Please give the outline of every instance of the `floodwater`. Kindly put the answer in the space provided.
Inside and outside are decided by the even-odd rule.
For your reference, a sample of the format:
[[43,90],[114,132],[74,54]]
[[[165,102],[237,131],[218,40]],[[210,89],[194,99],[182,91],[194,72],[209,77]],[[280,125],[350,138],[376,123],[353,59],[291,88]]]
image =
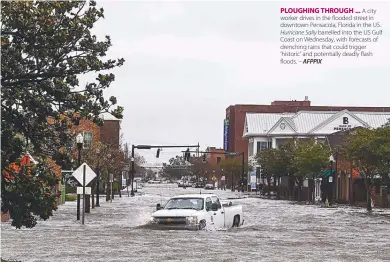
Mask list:
[[[171,184],[147,185],[143,190],[144,194],[133,197],[124,196],[120,198],[116,196],[112,203],[101,200],[101,207],[92,209],[90,214],[86,214],[85,225],[76,220],[76,202],[68,202],[60,207],[52,218],[46,221],[39,221],[35,228],[16,230],[7,223],[2,223],[1,242],[2,258],[23,261],[141,261],[351,261],[390,261],[390,210],[376,210],[370,215],[363,209],[346,207],[330,208],[321,208],[317,206],[292,204],[288,202],[255,198],[245,198],[230,201],[243,205],[245,224],[241,228],[218,231],[191,231],[153,230],[141,227],[149,221],[150,215],[155,209],[156,204],[178,194],[199,192],[199,189],[183,189]],[[222,198],[234,197],[238,194],[227,191],[215,190]]]

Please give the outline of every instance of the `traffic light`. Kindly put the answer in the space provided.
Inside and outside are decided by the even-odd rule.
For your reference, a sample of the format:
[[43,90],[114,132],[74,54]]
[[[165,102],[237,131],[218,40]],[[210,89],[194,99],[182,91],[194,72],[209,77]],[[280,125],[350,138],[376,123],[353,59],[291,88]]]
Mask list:
[[203,155],[203,160],[202,160],[204,164],[206,161],[206,154]]
[[156,158],[159,158],[160,153],[160,149],[158,149],[156,154]]

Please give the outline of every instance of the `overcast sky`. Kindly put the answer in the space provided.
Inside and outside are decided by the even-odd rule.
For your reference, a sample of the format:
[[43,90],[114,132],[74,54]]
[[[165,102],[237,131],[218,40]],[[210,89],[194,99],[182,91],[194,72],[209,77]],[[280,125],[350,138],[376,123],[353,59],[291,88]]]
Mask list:
[[[227,106],[237,104],[269,104],[275,100],[303,100],[306,95],[316,105],[390,106],[390,70],[389,3],[375,3],[370,1],[365,4],[338,3],[332,2],[325,3],[292,2],[286,3],[243,1],[226,2],[222,1],[172,2],[100,1],[97,6],[105,8],[105,19],[98,22],[95,32],[99,36],[110,35],[113,43],[109,57],[123,57],[126,61],[123,67],[115,70],[116,80],[106,92],[106,97],[114,95],[125,109],[122,130],[126,142],[133,144],[146,144],[183,145],[200,143],[203,149],[207,146],[223,147],[223,122]],[[280,7],[337,7],[374,8],[378,9],[376,17],[384,26],[385,34],[375,48],[370,48],[375,52],[375,56],[367,59],[324,59],[325,65],[279,65],[279,58]],[[142,150],[142,154],[150,162],[162,162],[178,154],[181,150],[163,150],[160,159],[155,159],[155,151]]]

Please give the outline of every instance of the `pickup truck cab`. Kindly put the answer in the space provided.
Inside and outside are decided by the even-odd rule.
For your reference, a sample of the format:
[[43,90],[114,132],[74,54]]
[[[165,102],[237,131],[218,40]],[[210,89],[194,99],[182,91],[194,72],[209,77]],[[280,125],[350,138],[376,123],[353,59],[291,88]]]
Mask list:
[[192,194],[176,196],[168,200],[168,202],[163,206],[157,204],[157,210],[152,214],[151,221],[154,224],[160,227],[170,229],[193,229],[197,230],[208,229],[225,229],[242,225],[244,221],[243,216],[242,206],[230,203],[222,204],[220,198],[214,194],[209,194]]

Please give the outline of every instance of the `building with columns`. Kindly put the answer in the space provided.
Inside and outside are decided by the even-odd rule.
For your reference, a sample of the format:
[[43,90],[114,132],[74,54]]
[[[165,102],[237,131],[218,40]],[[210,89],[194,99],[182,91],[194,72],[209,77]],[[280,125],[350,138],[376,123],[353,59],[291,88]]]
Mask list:
[[[339,105],[313,105],[307,96],[306,96],[304,100],[280,101],[274,101],[270,104],[256,105],[248,105],[238,104],[229,106],[226,110],[226,114],[223,125],[223,143],[225,151],[236,152],[247,152],[248,144],[248,138],[243,137],[243,132],[244,124],[248,114],[254,113],[258,116],[268,114],[273,115],[268,118],[264,117],[265,122],[264,122],[257,128],[263,128],[263,130],[258,130],[263,137],[264,130],[270,130],[276,122],[282,117],[286,117],[285,124],[288,124],[289,118],[294,118],[293,122],[299,130],[291,132],[300,132],[300,127],[298,122],[303,121],[303,124],[309,125],[310,123],[305,122],[305,119],[310,122],[313,117],[313,123],[317,123],[323,119],[326,120],[326,116],[320,116],[316,115],[304,114],[301,112],[328,112],[332,115],[346,109],[350,112],[369,112],[382,114],[386,112],[390,115],[390,107],[347,106]],[[283,130],[282,134],[287,133],[289,125]],[[302,114],[297,118],[293,117],[299,113]],[[252,124],[249,128],[254,128]],[[245,154],[245,159],[247,159],[247,154]],[[274,134],[277,130],[273,130]],[[317,117],[322,119],[315,119]],[[290,124],[294,127],[293,123]]]
[[326,111],[301,111],[297,113],[285,113],[281,114],[263,113],[247,113],[244,126],[243,137],[248,139],[248,156],[251,157],[265,148],[278,148],[287,139],[295,138],[302,139],[313,138],[325,141],[327,135],[340,131],[346,130],[357,127],[376,128],[383,126],[390,118],[390,112],[353,112],[346,110],[336,112]]
[[250,161],[254,167],[257,177],[261,177],[260,168],[254,160],[257,153],[266,148],[273,148],[277,149],[281,145],[288,139],[296,138],[299,139],[308,139],[313,138],[319,141],[327,142],[327,136],[340,131],[351,129],[356,127],[373,128],[377,128],[383,126],[390,118],[390,112],[369,112],[343,110],[339,111],[300,111],[296,113],[247,113],[245,119],[243,130],[243,138],[248,139],[248,146],[247,150]]

